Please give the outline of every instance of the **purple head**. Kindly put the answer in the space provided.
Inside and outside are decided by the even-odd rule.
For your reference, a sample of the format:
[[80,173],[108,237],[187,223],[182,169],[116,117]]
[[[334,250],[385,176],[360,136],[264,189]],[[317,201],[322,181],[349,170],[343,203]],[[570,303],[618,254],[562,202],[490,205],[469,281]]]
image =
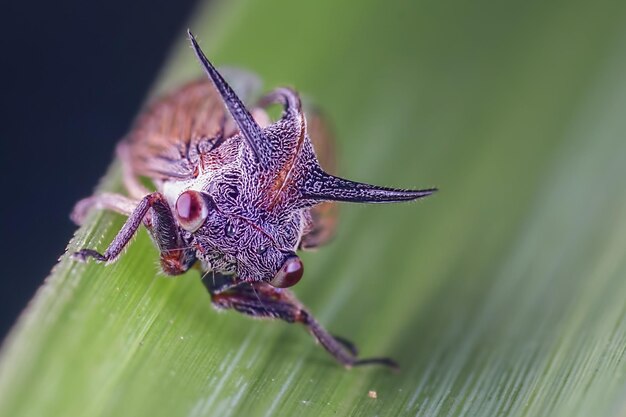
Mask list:
[[193,48],[206,73],[214,85],[238,128],[238,133],[213,151],[203,160],[199,175],[176,196],[175,213],[186,240],[197,248],[197,256],[213,270],[225,273],[235,273],[242,281],[266,281],[277,287],[290,287],[302,278],[303,266],[296,253],[309,219],[309,209],[319,203],[326,201],[341,201],[365,203],[379,203],[408,201],[431,195],[436,189],[414,190],[396,189],[355,182],[331,175],[322,170],[307,132],[306,122],[298,94],[291,89],[281,88],[275,90],[262,99],[262,105],[279,104],[283,110],[279,119],[265,127],[259,125],[233,90],[202,52],[193,35],[189,33]]

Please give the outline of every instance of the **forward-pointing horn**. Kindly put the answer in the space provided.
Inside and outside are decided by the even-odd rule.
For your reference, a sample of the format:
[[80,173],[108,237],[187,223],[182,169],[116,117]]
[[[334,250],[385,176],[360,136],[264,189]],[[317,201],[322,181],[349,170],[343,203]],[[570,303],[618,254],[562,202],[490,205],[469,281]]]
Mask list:
[[216,69],[206,57],[197,42],[193,34],[188,29],[188,35],[194,50],[198,59],[202,65],[206,73],[213,83],[234,120],[254,155],[255,162],[263,167],[267,166],[267,161],[271,154],[270,144],[265,140],[262,128],[258,125],[237,95]]

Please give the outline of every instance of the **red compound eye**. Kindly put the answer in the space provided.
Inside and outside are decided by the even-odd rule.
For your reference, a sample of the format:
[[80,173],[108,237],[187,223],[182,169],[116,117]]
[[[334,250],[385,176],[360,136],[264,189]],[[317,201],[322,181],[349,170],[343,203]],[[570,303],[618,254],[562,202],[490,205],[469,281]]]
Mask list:
[[270,282],[271,285],[277,288],[288,288],[298,283],[303,275],[303,265],[301,260],[295,255],[294,255],[286,259],[286,260],[275,276]]
[[176,215],[181,226],[186,230],[193,232],[199,228],[204,223],[209,211],[206,203],[200,192],[189,190],[180,194],[176,202],[175,207]]

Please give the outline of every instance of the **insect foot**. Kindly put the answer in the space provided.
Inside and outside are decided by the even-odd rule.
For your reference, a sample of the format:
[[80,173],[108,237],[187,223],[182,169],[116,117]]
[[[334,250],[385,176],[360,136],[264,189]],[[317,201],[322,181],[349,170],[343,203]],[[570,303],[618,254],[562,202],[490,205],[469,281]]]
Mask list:
[[93,258],[99,262],[104,262],[108,260],[105,256],[94,250],[88,249],[83,249],[72,254],[72,259],[84,263],[86,262],[89,257]]

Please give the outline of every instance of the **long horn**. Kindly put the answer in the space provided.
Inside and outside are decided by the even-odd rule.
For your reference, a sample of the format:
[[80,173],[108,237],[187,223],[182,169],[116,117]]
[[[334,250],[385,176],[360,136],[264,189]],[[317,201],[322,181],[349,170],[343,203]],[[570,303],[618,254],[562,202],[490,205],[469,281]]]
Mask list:
[[343,179],[329,174],[319,169],[315,169],[308,176],[301,190],[301,199],[308,201],[312,204],[322,201],[338,201],[364,203],[383,203],[409,201],[429,196],[438,190],[434,188],[417,190],[397,189],[366,184]]
[[188,35],[196,55],[203,67],[206,73],[209,77],[220,94],[224,103],[235,121],[240,131],[254,154],[256,161],[262,165],[266,165],[263,156],[269,154],[268,143],[264,139],[262,128],[258,125],[237,95],[216,69],[206,57],[197,42],[193,34],[188,29]]

